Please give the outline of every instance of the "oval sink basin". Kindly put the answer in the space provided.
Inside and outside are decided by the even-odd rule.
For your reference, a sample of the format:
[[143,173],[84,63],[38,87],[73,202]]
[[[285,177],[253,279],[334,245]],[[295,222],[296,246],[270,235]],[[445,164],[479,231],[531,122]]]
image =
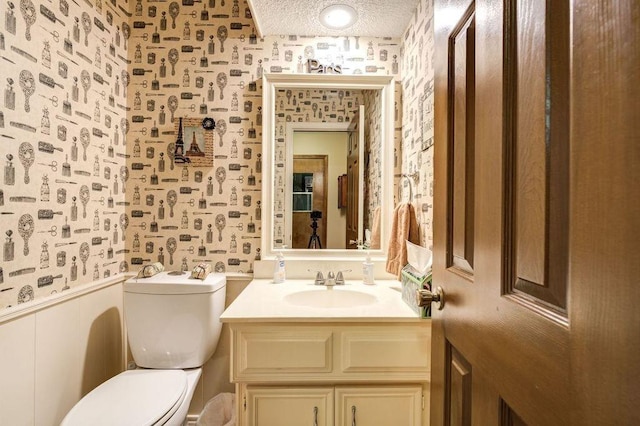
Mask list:
[[289,294],[284,297],[285,301],[293,305],[320,308],[345,308],[369,305],[377,302],[377,298],[373,295],[357,291],[344,289],[330,289],[310,290],[301,291]]

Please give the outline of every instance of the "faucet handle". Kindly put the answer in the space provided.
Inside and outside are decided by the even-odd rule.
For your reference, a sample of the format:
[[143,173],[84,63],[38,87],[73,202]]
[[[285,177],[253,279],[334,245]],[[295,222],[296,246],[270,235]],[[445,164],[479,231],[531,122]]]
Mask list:
[[324,285],[325,281],[325,280],[321,271],[317,270],[310,270],[309,268],[308,272],[316,272],[316,275],[314,283],[316,285]]
[[337,272],[335,280],[336,285],[344,285],[345,283],[343,275],[343,272],[351,272],[351,269],[347,270],[341,270]]

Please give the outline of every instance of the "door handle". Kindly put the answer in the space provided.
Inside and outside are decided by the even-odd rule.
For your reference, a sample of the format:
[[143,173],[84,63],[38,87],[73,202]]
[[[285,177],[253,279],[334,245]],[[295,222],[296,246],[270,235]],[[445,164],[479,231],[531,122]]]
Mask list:
[[318,407],[316,406],[315,405],[313,410],[314,416],[314,426],[318,426]]
[[352,414],[352,426],[356,426],[356,408],[354,404],[351,408]]
[[444,308],[445,300],[445,294],[442,288],[438,286],[436,289],[435,293],[425,289],[421,289],[416,291],[416,301],[419,307],[424,307],[430,305],[432,302],[436,302],[438,310],[442,310]]

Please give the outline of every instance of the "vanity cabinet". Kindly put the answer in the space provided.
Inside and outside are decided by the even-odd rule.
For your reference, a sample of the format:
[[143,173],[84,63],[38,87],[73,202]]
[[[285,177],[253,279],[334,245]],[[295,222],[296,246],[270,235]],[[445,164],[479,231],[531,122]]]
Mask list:
[[422,387],[418,385],[402,386],[338,386],[334,388],[320,387],[277,387],[247,386],[244,393],[246,405],[243,424],[261,426],[298,426],[303,425],[326,426],[355,426],[359,425],[422,426]]
[[322,387],[288,387],[284,388],[274,387],[250,387],[246,388],[243,404],[246,403],[246,407],[243,411],[244,424],[266,426],[298,426],[302,425],[329,426],[334,424],[334,388]]
[[230,323],[232,342],[231,379],[235,382],[238,401],[238,418],[244,426],[329,425],[341,426],[378,425],[424,426],[428,424],[428,413],[424,410],[429,398],[430,356],[430,324],[427,320],[415,322],[381,323]]

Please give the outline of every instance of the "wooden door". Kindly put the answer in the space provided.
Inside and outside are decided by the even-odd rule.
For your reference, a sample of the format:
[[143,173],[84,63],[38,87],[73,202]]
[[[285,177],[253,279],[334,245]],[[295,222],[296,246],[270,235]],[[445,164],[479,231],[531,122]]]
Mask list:
[[434,283],[446,292],[444,309],[433,313],[431,425],[640,425],[640,310],[636,305],[640,298],[640,193],[640,124],[640,3],[634,0],[577,0],[573,1],[521,0],[435,0],[435,118]]
[[357,249],[358,242],[364,242],[364,168],[362,164],[365,143],[364,136],[364,105],[360,105],[358,111],[352,120],[349,129],[347,161],[347,195],[346,218],[346,236],[345,247],[348,249]]
[[[326,248],[327,198],[328,191],[327,187],[328,159],[327,155],[294,155],[293,160],[293,173],[308,173],[313,175],[312,184],[312,210],[318,211],[322,212],[322,217],[316,221],[318,226],[316,231],[321,247],[316,248]],[[309,243],[313,230],[311,227],[311,211],[292,211],[292,239],[291,248],[296,249],[305,249],[309,248]]]

